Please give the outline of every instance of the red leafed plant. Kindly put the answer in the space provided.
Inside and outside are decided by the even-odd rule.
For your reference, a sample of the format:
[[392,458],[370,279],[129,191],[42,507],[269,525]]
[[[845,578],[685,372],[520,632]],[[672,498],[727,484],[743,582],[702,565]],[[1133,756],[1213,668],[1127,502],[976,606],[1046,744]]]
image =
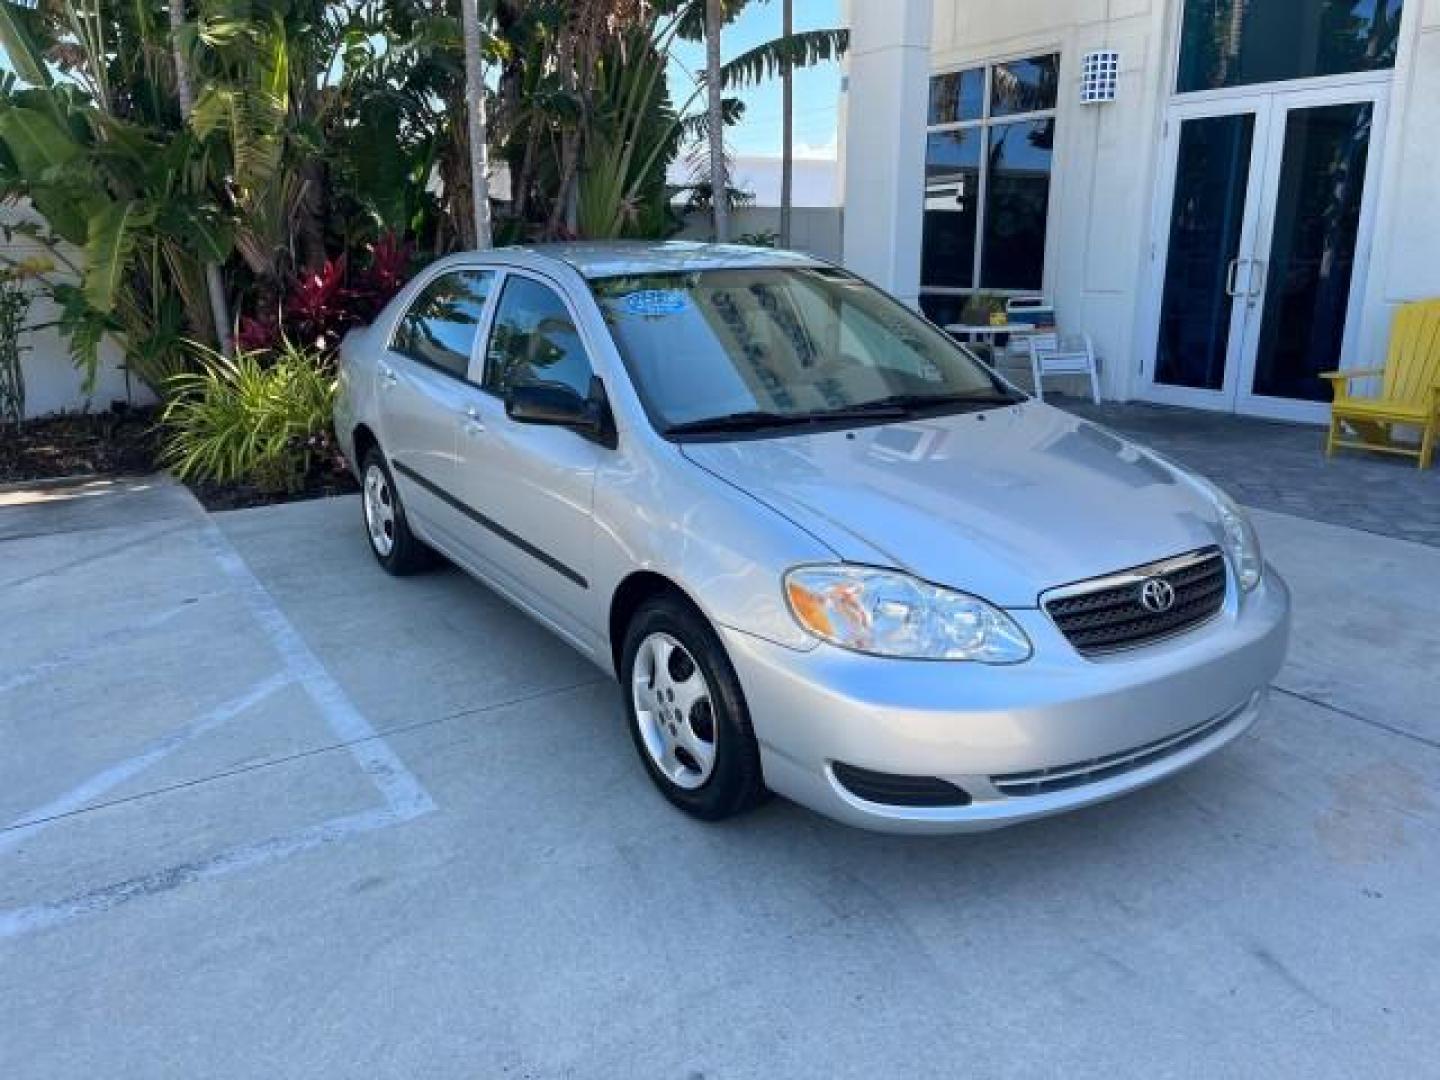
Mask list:
[[247,351],[271,352],[285,340],[330,356],[351,328],[371,321],[407,282],[414,256],[414,245],[389,232],[365,248],[365,258],[359,270],[352,270],[348,254],[327,261],[317,270],[298,277],[274,314],[266,312],[241,318],[236,345]]

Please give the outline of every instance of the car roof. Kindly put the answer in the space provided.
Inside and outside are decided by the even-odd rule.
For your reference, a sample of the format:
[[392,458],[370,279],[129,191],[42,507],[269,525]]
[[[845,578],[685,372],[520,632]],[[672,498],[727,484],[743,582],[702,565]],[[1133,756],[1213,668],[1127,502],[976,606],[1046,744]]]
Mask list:
[[730,244],[717,244],[694,241],[674,240],[670,241],[604,241],[548,243],[505,248],[502,252],[521,252],[563,262],[588,279],[638,274],[676,272],[726,268],[808,266],[824,265],[820,260],[795,252]]

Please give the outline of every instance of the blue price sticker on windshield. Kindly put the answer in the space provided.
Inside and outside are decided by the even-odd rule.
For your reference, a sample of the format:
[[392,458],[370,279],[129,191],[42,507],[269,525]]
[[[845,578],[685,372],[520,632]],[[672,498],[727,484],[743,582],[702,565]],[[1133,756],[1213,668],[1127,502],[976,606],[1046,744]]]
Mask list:
[[687,309],[688,301],[685,292],[677,290],[642,290],[626,295],[623,300],[624,307],[627,313],[638,316],[666,316],[681,313]]

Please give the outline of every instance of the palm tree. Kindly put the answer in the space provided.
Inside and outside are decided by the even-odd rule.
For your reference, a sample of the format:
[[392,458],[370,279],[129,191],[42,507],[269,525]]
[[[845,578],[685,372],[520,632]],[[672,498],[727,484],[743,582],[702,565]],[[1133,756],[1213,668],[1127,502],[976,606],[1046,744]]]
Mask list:
[[[194,110],[195,97],[188,63],[182,44],[185,21],[184,0],[170,0],[168,10],[178,103],[182,120],[188,125]],[[222,354],[229,355],[233,352],[232,323],[220,268],[215,262],[206,262],[204,268],[206,285],[217,343]]]
[[[793,63],[788,51],[782,66],[782,152],[779,239],[779,246],[787,250],[791,245],[791,216],[793,192]],[[783,0],[782,23],[782,38],[788,45],[793,36],[793,0]]]
[[492,246],[491,220],[488,183],[488,156],[485,105],[485,89],[482,70],[482,36],[477,0],[461,0],[465,62],[468,134],[473,210],[474,243],[476,248],[485,249]]
[[[793,0],[783,0],[782,36],[763,43],[724,64],[721,70],[721,82],[727,90],[761,82],[778,74],[782,80],[782,165],[779,246],[788,247],[791,242],[791,213],[793,197],[793,75],[795,70],[836,59],[847,51],[849,40],[848,30],[840,28],[809,30],[796,34],[793,24]],[[730,14],[734,15],[735,5],[732,0]]]
[[708,96],[707,120],[710,166],[711,199],[716,243],[728,242],[730,232],[723,131],[724,125],[724,109],[720,42],[721,26],[723,21],[722,0],[705,0],[706,85]]

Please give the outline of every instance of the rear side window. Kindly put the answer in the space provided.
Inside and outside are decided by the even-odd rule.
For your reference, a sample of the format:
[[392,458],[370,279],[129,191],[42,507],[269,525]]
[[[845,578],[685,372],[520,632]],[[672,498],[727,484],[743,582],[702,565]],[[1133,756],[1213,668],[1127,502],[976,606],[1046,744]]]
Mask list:
[[566,305],[552,289],[528,278],[514,275],[507,279],[499,303],[489,341],[484,387],[503,398],[514,385],[541,383],[568,387],[582,397],[588,397],[592,372],[588,357]]
[[416,361],[462,379],[466,377],[485,305],[494,277],[493,272],[473,270],[443,274],[424,288],[398,324],[391,347],[395,351]]

